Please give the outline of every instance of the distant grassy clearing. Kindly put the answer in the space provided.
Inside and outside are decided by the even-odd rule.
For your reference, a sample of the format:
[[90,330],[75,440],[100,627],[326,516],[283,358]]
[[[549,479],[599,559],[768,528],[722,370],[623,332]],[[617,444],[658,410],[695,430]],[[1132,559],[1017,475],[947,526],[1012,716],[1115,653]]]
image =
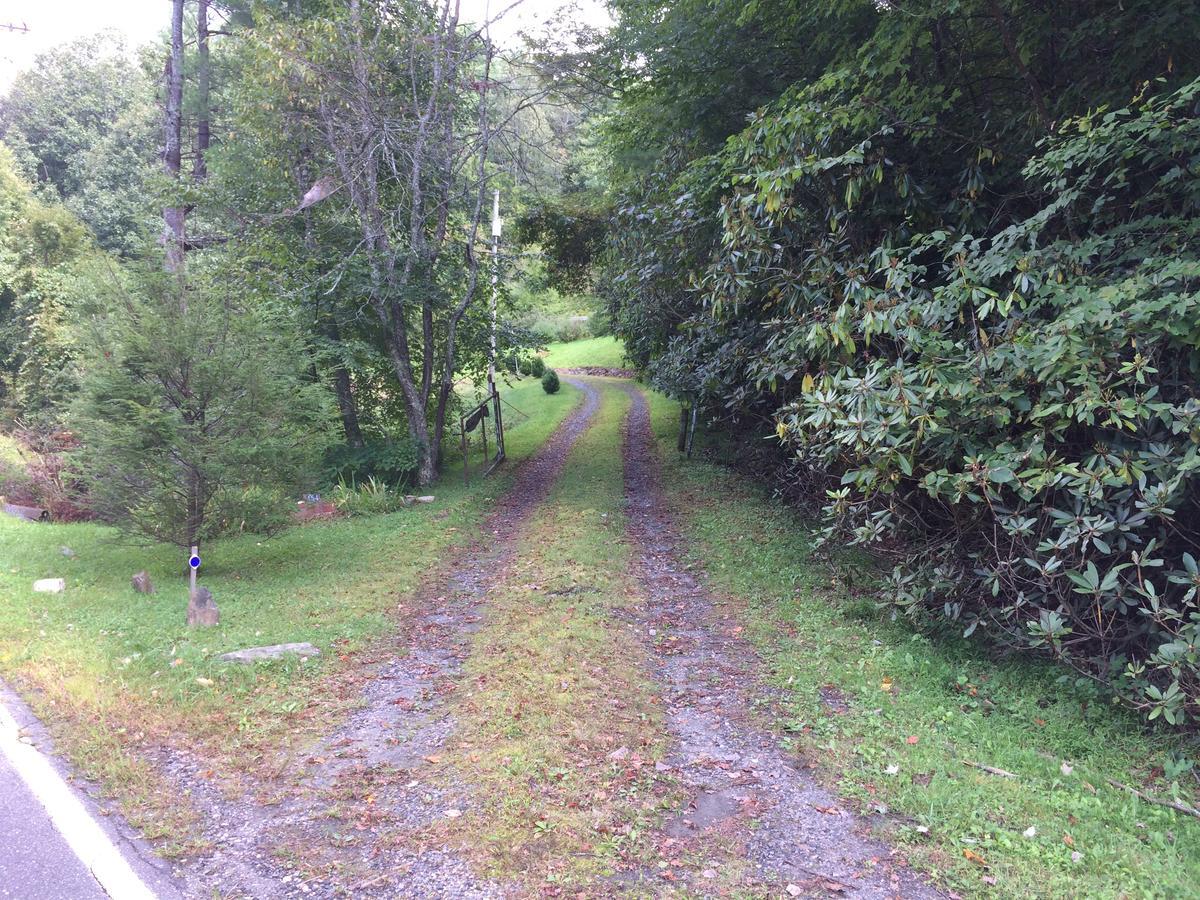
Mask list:
[[[181,552],[163,546],[143,547],[122,540],[114,529],[94,524],[34,524],[0,515],[0,673],[28,698],[84,773],[101,779],[123,799],[132,818],[151,833],[178,833],[178,806],[131,750],[173,736],[229,768],[251,768],[279,761],[281,750],[305,743],[307,736],[354,701],[357,694],[338,690],[340,679],[353,676],[357,654],[390,630],[399,602],[449,549],[468,540],[491,499],[506,487],[505,473],[464,486],[457,466],[430,490],[438,501],[385,516],[309,524],[269,538],[247,535],[214,541],[203,549],[202,583],[211,589],[222,611],[219,628],[193,631],[185,627],[186,586]],[[529,417],[509,422],[508,452],[514,462],[536,450],[578,400],[578,392],[566,385],[558,395],[547,395],[532,381],[504,392]],[[239,647],[308,640],[325,651],[320,660],[241,667],[217,663],[216,655]],[[68,590],[59,596],[32,593],[35,578],[65,576]],[[133,593],[129,577],[144,567],[160,592],[149,597]]]
[[[1141,801],[1106,784],[1109,777],[1170,797],[1173,780],[1185,797],[1196,794],[1196,777],[1187,769],[1171,771],[1175,752],[1196,755],[1196,748],[1168,735],[1143,733],[1139,721],[1107,706],[1053,666],[1027,661],[997,662],[982,647],[951,637],[934,640],[882,619],[871,604],[830,583],[830,569],[812,558],[810,532],[791,512],[727,471],[704,463],[682,461],[674,448],[678,416],[676,404],[651,394],[666,486],[677,498],[685,532],[698,541],[695,552],[712,577],[713,586],[744,602],[748,629],[766,660],[771,681],[784,692],[789,740],[868,815],[882,803],[894,818],[888,837],[924,867],[945,877],[955,889],[994,896],[1193,897],[1200,882],[1200,821]],[[1017,774],[1009,779],[964,765],[964,760]]]
[[563,343],[555,343],[548,345],[548,353],[545,358],[546,365],[555,368],[567,368],[583,366],[596,366],[612,368],[619,368],[626,365],[623,344],[613,336],[604,336]]

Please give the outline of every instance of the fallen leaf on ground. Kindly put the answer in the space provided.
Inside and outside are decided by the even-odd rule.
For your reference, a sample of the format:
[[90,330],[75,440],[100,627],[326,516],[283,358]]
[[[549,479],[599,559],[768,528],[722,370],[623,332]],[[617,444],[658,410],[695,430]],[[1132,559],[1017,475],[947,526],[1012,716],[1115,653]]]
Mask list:
[[969,849],[963,849],[963,856],[968,860],[982,866],[986,866],[987,864],[985,858]]
[[918,743],[919,737],[915,735],[910,735],[907,739],[907,743],[910,745],[914,745]]

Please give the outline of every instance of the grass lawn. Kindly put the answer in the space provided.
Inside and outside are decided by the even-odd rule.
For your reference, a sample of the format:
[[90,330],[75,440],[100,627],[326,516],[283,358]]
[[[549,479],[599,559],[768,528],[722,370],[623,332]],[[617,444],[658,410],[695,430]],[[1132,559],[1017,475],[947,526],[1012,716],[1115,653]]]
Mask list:
[[[772,683],[784,693],[788,739],[868,814],[881,806],[889,811],[888,839],[901,844],[915,863],[942,876],[959,892],[992,896],[1195,897],[1200,883],[1200,820],[1140,800],[1106,782],[1110,777],[1160,797],[1195,797],[1197,781],[1180,757],[1198,750],[1163,732],[1145,733],[1139,721],[1077,686],[1055,667],[1028,659],[996,661],[982,645],[950,637],[934,640],[885,619],[870,602],[852,597],[812,555],[810,531],[787,510],[728,471],[697,461],[683,462],[674,449],[678,413],[675,404],[652,394],[652,410],[664,464],[664,483],[675,494],[685,531],[698,541],[696,552],[716,588],[744,603],[748,629],[767,663]],[[821,696],[844,698],[845,712],[834,712]],[[1008,771],[1012,779],[965,765],[965,761]]]
[[[184,811],[130,750],[166,737],[233,771],[279,764],[289,747],[302,747],[310,733],[355,702],[357,691],[340,689],[354,673],[358,656],[390,630],[398,602],[450,547],[465,542],[507,480],[505,473],[464,487],[459,470],[451,470],[430,491],[438,501],[382,516],[308,524],[267,538],[247,534],[215,541],[202,548],[202,579],[222,609],[220,627],[192,631],[185,626],[186,586],[183,555],[174,548],[133,544],[108,527],[94,524],[35,524],[0,515],[0,674],[24,694],[53,730],[60,745],[87,776],[98,778],[121,800],[131,820],[152,835],[179,834]],[[570,386],[550,396],[533,380],[504,391],[505,398],[527,415],[508,422],[508,455],[514,462],[536,450],[580,398]],[[216,655],[239,647],[308,640],[324,651],[318,660],[237,666],[216,662]],[[146,597],[132,592],[129,578],[141,568],[149,571],[159,593]],[[66,577],[67,590],[58,596],[32,593],[35,578]]]
[[548,346],[548,352],[545,358],[546,365],[553,368],[568,368],[582,366],[593,366],[613,368],[620,368],[626,365],[623,345],[616,337],[604,336],[563,343],[553,343]]

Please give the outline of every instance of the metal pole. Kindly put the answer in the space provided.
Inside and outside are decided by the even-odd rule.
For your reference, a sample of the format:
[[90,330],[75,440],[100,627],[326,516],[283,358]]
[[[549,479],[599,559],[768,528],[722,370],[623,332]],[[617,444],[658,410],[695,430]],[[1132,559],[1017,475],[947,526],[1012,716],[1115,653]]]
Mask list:
[[498,289],[499,281],[499,248],[502,224],[499,205],[500,193],[498,188],[494,194],[494,200],[492,220],[492,272],[491,281],[492,287],[490,303],[490,347],[488,371],[488,395],[496,393],[497,317]]

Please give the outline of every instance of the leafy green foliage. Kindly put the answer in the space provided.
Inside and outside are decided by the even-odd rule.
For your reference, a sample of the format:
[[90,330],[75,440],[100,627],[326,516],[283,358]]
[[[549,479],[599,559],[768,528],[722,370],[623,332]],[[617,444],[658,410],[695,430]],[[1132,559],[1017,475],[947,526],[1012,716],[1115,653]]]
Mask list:
[[339,444],[326,451],[324,463],[325,477],[329,483],[342,483],[354,486],[369,480],[377,480],[384,485],[401,485],[409,483],[416,474],[417,462],[417,451],[410,441],[402,438],[398,440],[369,439],[360,447]]
[[[761,486],[729,470],[674,453],[679,405],[650,395],[665,487],[676,500],[677,519],[714,587],[744,600],[745,633],[756,644],[782,703],[786,739],[802,756],[820,756],[827,783],[866,810],[886,803],[894,818],[889,837],[915,867],[937,873],[941,891],[994,897],[1188,895],[1200,872],[1200,821],[1138,800],[1106,779],[1138,786],[1151,795],[1196,805],[1194,736],[1142,728],[1128,711],[1098,702],[1096,686],[1053,665],[1008,654],[999,659],[990,647],[952,635],[922,635],[907,619],[890,617],[863,589],[865,572],[832,582],[814,549],[813,528]],[[1007,779],[965,766],[963,760],[988,764],[1019,776]],[[988,862],[986,888],[978,864],[962,855],[968,847]]]
[[968,635],[979,628],[1007,642],[1042,650],[1087,674],[1106,680],[1151,717],[1181,724],[1200,695],[1200,674],[1194,649],[1200,634],[1193,543],[1184,524],[1197,518],[1200,339],[1200,260],[1193,251],[1200,231],[1200,190],[1178,176],[1200,150],[1200,122],[1194,113],[1200,81],[1175,93],[1071,121],[1025,169],[1032,190],[1047,198],[1044,207],[986,240],[944,230],[914,237],[906,246],[881,247],[865,259],[835,306],[816,305],[800,290],[784,296],[764,352],[752,365],[760,379],[782,378],[797,359],[801,392],[777,414],[778,435],[806,469],[826,473],[830,535],[879,546],[920,529],[937,536],[924,554],[895,569],[888,596],[905,611],[933,610],[960,624]]
[[[667,392],[696,401],[711,419],[771,427],[790,461],[787,491],[824,502],[829,538],[868,546],[897,562],[886,596],[904,612],[1052,656],[1114,689],[1149,715],[1178,723],[1200,714],[1196,644],[1200,613],[1188,564],[1198,549],[1186,523],[1197,519],[1197,287],[1197,93],[1196,22],[1182,4],[1135,3],[1101,13],[1079,3],[1062,10],[1026,3],[965,2],[951,15],[942,4],[878,5],[847,21],[823,72],[797,81],[714,154],[662,153],[652,173],[627,180],[608,252],[607,295],[630,355]],[[635,102],[617,121],[639,124],[645,111]]]
[[397,510],[404,506],[403,495],[386,483],[369,475],[365,480],[353,482],[339,482],[334,488],[331,498],[335,506],[347,515],[379,515]]
[[145,188],[159,142],[159,115],[154,106],[153,87],[141,68],[130,61],[126,48],[109,33],[75,41],[39,55],[33,67],[17,77],[0,107],[0,137],[14,152],[27,178],[50,187],[50,193],[90,228],[101,248],[126,254],[139,250],[149,232]]
[[558,392],[560,388],[560,381],[559,377],[554,369],[546,369],[541,379],[541,383],[544,391],[548,394],[554,394]]
[[0,144],[0,410],[8,423],[18,418],[31,427],[49,427],[57,418],[55,406],[63,402],[75,385],[69,361],[73,355],[69,330],[73,306],[97,290],[104,277],[103,261],[84,225],[60,204],[39,200],[18,173],[10,151]]

